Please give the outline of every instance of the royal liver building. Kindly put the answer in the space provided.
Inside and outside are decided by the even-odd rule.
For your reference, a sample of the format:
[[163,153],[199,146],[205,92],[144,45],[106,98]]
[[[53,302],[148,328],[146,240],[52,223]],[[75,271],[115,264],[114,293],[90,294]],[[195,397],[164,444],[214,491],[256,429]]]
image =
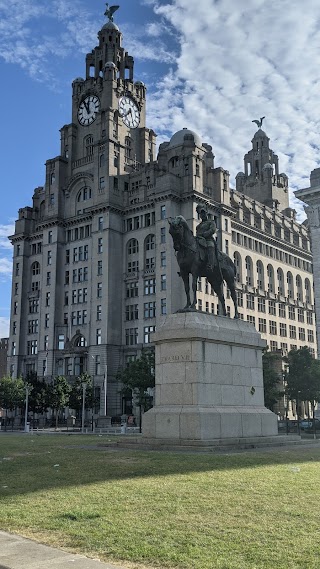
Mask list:
[[[214,164],[212,147],[187,128],[173,134],[171,140],[161,144],[156,157],[156,134],[146,124],[146,86],[134,77],[134,61],[122,45],[122,34],[109,13],[109,20],[98,33],[99,45],[86,56],[85,77],[75,79],[72,85],[72,121],[61,128],[61,154],[47,161],[44,187],[35,188],[31,206],[20,209],[12,242],[14,246],[13,275],[8,371],[15,377],[33,371],[48,381],[59,375],[65,375],[71,382],[85,370],[93,377],[96,390],[101,392],[101,410],[104,406],[105,380],[107,376],[107,413],[112,416],[126,410],[115,376],[119,367],[137,356],[143,347],[150,346],[153,331],[164,318],[184,305],[184,292],[168,228],[167,218],[182,214],[194,230],[199,221],[196,206],[202,203],[216,222],[218,246],[235,260],[238,272],[237,290],[240,316],[257,328],[273,350],[286,351],[306,344],[314,354],[316,348],[311,251],[308,229],[297,222],[288,200],[288,179],[279,169],[278,158],[270,148],[268,135],[259,127],[252,140],[252,147],[244,157],[244,172],[237,175],[236,190],[230,188],[228,171]],[[218,300],[203,277],[198,286],[198,309],[215,314],[219,311]],[[228,311],[233,317],[233,305],[225,292]]]

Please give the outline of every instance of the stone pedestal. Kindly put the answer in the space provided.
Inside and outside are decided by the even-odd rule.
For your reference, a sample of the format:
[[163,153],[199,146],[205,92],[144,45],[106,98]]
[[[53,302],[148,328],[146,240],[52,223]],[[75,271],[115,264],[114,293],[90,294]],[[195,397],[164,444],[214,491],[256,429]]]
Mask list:
[[262,360],[262,350],[266,344],[252,325],[246,322],[199,312],[188,312],[169,315],[153,337],[156,353],[156,369],[155,406],[143,416],[143,438],[146,442],[167,441],[183,445],[190,441],[208,442],[241,441],[266,437],[272,438],[278,434],[277,416],[264,407]]
[[109,416],[99,416],[97,419],[96,426],[97,428],[106,429],[110,428],[111,426],[111,417]]

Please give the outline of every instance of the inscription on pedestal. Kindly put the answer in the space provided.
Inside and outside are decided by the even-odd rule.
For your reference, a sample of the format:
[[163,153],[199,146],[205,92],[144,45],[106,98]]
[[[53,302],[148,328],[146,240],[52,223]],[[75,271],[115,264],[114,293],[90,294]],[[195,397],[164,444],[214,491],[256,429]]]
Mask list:
[[185,355],[177,355],[165,356],[161,357],[160,361],[161,365],[163,363],[184,362],[187,361],[191,361],[191,354],[187,354]]

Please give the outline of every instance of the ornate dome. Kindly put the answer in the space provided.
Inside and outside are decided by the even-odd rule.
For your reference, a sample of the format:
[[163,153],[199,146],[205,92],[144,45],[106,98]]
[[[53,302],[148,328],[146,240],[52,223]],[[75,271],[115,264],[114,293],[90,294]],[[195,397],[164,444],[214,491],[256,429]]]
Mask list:
[[254,138],[259,138],[266,137],[268,138],[265,132],[260,128],[259,128],[254,135],[253,139]]
[[263,166],[263,170],[273,170],[273,168],[272,164],[268,163],[267,163]]
[[193,141],[195,145],[200,147],[202,146],[202,142],[199,136],[194,132],[186,128],[181,129],[183,130],[178,131],[172,136],[170,140],[169,147],[181,146],[182,145],[187,141]]
[[245,173],[241,171],[237,173],[236,178],[245,177]]
[[84,78],[78,77],[72,82],[83,82],[86,80],[82,79]]
[[120,31],[118,26],[113,22],[112,21],[108,21],[102,28],[102,30],[107,30],[112,31],[110,30],[115,30],[119,32]]
[[140,86],[145,87],[145,83],[144,83],[141,81],[137,81],[136,83],[135,81],[135,86],[138,86],[136,87]]

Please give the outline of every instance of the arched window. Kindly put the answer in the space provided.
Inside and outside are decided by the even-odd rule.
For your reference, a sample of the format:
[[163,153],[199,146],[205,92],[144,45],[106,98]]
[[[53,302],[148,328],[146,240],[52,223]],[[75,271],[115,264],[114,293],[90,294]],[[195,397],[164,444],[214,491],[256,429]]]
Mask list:
[[139,252],[139,245],[137,239],[133,239],[130,239],[127,245],[127,248],[128,256],[130,256]]
[[264,279],[264,267],[262,261],[258,260],[256,265],[257,273],[257,288],[264,290],[265,286]]
[[288,272],[287,273],[287,277],[288,293],[288,297],[293,299],[294,297],[294,285],[292,273],[290,271]]
[[132,238],[128,241],[127,246],[127,273],[132,275],[134,273],[138,272],[139,268],[139,245],[137,239]]
[[151,234],[147,236],[145,240],[145,250],[147,251],[151,250],[155,248],[155,235]]
[[296,280],[297,296],[297,300],[303,302],[303,293],[302,280],[300,276],[301,275],[297,275]]
[[234,265],[235,263],[237,273],[236,274],[236,280],[238,283],[242,283],[242,264],[241,255],[236,251],[234,254]]
[[311,288],[309,278],[305,279],[305,299],[308,304],[311,304]]
[[274,274],[274,270],[272,266],[272,265],[269,264],[267,267],[268,288],[268,290],[269,292],[274,293],[275,291]]
[[85,201],[92,198],[92,192],[91,188],[86,186],[79,191],[77,199],[78,202],[83,201]]
[[277,271],[278,289],[278,294],[285,296],[284,295],[284,275],[282,269],[279,268]]
[[81,335],[77,337],[74,343],[74,346],[77,347],[87,347],[87,342],[84,336],[82,335]]
[[33,276],[41,274],[40,273],[40,264],[38,262],[34,262],[36,263],[33,263],[32,268],[32,274]]
[[102,154],[100,154],[99,161],[100,168],[103,168],[105,164],[105,156],[102,152]]
[[249,286],[253,286],[253,265],[252,260],[248,255],[245,259],[246,271],[246,284]]

